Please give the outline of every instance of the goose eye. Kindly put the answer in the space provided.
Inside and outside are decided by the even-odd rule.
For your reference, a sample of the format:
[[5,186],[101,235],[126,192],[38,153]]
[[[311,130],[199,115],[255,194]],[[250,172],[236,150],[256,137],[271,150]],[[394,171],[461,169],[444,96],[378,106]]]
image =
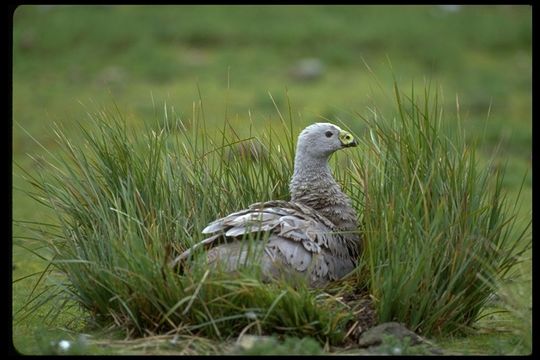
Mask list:
[[332,137],[333,133],[331,131],[327,131],[325,134],[327,138],[328,136],[328,138]]

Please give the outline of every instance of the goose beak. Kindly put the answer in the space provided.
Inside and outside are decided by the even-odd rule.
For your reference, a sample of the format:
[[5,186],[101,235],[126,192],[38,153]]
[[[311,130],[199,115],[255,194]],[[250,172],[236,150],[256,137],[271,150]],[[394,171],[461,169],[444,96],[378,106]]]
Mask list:
[[341,130],[339,134],[339,139],[343,147],[353,147],[358,145],[358,144],[354,138],[349,132],[342,130]]

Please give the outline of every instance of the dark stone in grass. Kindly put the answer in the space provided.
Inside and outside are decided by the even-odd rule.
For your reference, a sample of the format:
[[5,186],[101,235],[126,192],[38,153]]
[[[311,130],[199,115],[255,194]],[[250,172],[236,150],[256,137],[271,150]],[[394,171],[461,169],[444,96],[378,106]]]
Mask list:
[[368,347],[381,345],[383,342],[383,335],[389,335],[393,336],[399,340],[403,340],[407,335],[411,340],[411,345],[416,345],[422,343],[420,336],[415,333],[411,331],[401,324],[396,322],[388,322],[380,324],[365,331],[360,337],[358,341],[360,347]]
[[403,343],[408,343],[408,347],[414,348],[408,351],[410,352],[415,353],[414,347],[419,346],[425,346],[425,352],[433,354],[442,354],[441,350],[428,341],[407,328],[402,324],[395,322],[389,322],[385,323],[382,323],[363,332],[358,341],[358,346],[362,348],[368,348],[372,352],[379,352],[381,347],[382,348],[389,343],[388,339],[392,339],[392,342]]

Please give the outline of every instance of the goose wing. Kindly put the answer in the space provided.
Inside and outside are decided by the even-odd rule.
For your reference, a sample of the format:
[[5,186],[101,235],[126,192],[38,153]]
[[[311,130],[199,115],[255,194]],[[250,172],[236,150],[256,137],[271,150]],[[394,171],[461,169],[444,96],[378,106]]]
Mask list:
[[228,269],[232,270],[236,268],[237,264],[246,260],[248,252],[242,249],[240,239],[245,236],[253,235],[267,237],[268,241],[265,243],[262,263],[263,269],[274,275],[283,270],[310,274],[312,283],[337,279],[354,268],[354,262],[351,257],[344,239],[338,232],[333,223],[313,209],[298,203],[283,201],[271,201],[252,204],[249,208],[236,212],[212,222],[201,231],[210,236],[184,252],[174,260],[174,264],[181,260],[186,258],[197,248],[203,246],[211,248],[208,253],[209,263],[224,259]]

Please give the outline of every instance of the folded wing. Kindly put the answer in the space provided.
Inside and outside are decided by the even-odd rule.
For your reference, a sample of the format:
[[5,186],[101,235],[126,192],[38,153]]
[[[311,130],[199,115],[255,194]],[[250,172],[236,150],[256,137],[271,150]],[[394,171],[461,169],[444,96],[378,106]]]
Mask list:
[[232,271],[252,257],[253,250],[249,250],[242,239],[255,238],[260,255],[258,259],[263,269],[263,274],[273,277],[283,274],[300,274],[308,277],[312,286],[317,286],[339,278],[352,270],[355,265],[355,259],[349,248],[345,237],[337,231],[332,222],[312,209],[299,203],[283,201],[271,201],[252,205],[247,209],[230,214],[209,224],[202,232],[210,236],[186,251],[174,260],[174,264],[186,258],[197,248],[202,246],[209,247],[207,257],[210,264],[221,263],[227,271]]

